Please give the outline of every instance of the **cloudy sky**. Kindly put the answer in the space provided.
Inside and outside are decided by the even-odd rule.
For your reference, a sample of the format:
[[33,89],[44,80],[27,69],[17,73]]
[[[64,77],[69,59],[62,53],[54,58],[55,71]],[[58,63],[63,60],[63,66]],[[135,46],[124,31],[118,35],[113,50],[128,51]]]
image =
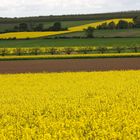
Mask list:
[[49,15],[54,15],[69,14],[96,13],[120,11],[131,10],[140,10],[140,0],[0,0],[0,17],[13,17],[30,16]]

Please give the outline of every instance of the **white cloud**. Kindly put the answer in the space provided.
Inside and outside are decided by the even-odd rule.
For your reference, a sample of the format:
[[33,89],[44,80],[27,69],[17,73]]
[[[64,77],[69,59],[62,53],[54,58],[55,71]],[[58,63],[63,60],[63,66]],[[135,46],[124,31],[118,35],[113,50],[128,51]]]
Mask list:
[[4,17],[6,16],[10,17],[17,16],[27,16],[48,15],[61,14],[65,14],[92,13],[96,13],[101,12],[99,13],[106,12],[117,11],[132,10],[139,9],[140,5],[140,0],[97,0],[0,0],[1,4],[0,5],[0,16]]

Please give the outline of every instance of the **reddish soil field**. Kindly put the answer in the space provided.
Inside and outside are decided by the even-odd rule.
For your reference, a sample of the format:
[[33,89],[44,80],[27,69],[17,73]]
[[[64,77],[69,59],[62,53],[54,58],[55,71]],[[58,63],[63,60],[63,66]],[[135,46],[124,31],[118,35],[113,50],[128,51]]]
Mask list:
[[66,72],[91,71],[99,71],[118,70],[140,70],[140,58],[107,58],[105,59],[74,59],[56,60],[29,60],[11,61],[0,61],[0,72],[1,74],[12,73],[27,73],[50,72]]

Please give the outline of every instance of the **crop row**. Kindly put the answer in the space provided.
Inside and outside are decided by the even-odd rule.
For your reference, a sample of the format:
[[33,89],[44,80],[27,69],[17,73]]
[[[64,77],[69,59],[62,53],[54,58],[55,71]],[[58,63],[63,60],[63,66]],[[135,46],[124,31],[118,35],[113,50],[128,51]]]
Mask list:
[[140,51],[140,47],[137,45],[138,46],[128,47],[120,47],[122,46],[115,47],[103,47],[105,46],[101,47],[61,47],[57,48],[59,47],[43,48],[1,48],[0,51],[0,55],[2,56],[15,55],[19,56],[24,55],[50,55],[48,54],[53,55],[58,54],[62,55],[66,54],[70,55],[71,54],[97,54],[102,53],[100,54],[109,53],[120,53],[129,52],[133,53],[134,52],[136,53]]
[[18,60],[43,60],[58,59],[87,59],[102,58],[133,58],[140,57],[140,53],[110,53],[106,54],[79,54],[63,55],[26,55],[22,56],[24,55],[20,56],[4,56],[6,57],[0,56],[0,61]]

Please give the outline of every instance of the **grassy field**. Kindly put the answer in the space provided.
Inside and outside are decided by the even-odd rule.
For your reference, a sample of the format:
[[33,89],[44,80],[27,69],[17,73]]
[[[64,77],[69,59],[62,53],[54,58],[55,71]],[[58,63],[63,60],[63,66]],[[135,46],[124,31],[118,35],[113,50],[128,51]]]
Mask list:
[[[99,21],[100,20],[84,20],[82,21],[61,21],[62,27],[68,27],[69,28],[70,27],[77,26],[85,24],[87,24]],[[20,23],[0,23],[0,32],[2,32],[6,30],[11,30]],[[54,22],[36,22],[33,24],[37,24],[42,23],[44,26],[44,28],[48,28],[54,24]]]
[[[93,22],[88,24],[84,24],[77,26],[70,27],[69,26],[68,31],[60,31],[44,32],[16,32],[10,33],[0,34],[0,38],[2,39],[15,38],[20,39],[31,38],[35,38],[46,37],[54,35],[65,34],[69,33],[78,32],[82,31],[90,26],[91,27],[92,27],[96,28],[97,26],[102,24],[106,22],[106,23],[115,22],[116,25],[120,20],[121,19],[109,19],[111,20],[106,20],[95,22]],[[133,22],[133,19],[131,18],[125,18],[122,20],[129,22]]]
[[140,39],[138,38],[96,38],[94,39],[43,39],[25,40],[0,40],[0,48],[18,48],[39,47],[72,47],[91,46],[95,47],[96,46],[112,46],[110,47],[117,46],[130,47],[136,44],[140,45]]
[[0,113],[0,138],[12,140],[21,139],[45,139],[49,140],[56,139],[96,139],[94,140],[103,139],[140,139],[140,110],[139,112],[140,104],[140,71],[112,71],[110,72],[72,73],[66,73],[56,74],[58,73],[48,74],[44,73],[40,74],[26,74],[4,75],[0,75],[0,83],[1,87],[0,94],[0,104],[1,108]]
[[[77,26],[85,24],[88,24],[100,21],[101,20],[84,20],[82,21],[63,21],[61,22],[62,26],[62,27],[66,28],[64,27],[69,27],[67,28]],[[43,23],[45,28],[48,28],[54,24],[54,22],[45,22]]]
[[[94,37],[140,37],[140,29],[121,29],[117,30],[95,30],[94,33]],[[52,36],[52,38],[57,37],[86,37],[86,36],[85,32],[74,32],[76,33],[71,33],[59,35]]]

